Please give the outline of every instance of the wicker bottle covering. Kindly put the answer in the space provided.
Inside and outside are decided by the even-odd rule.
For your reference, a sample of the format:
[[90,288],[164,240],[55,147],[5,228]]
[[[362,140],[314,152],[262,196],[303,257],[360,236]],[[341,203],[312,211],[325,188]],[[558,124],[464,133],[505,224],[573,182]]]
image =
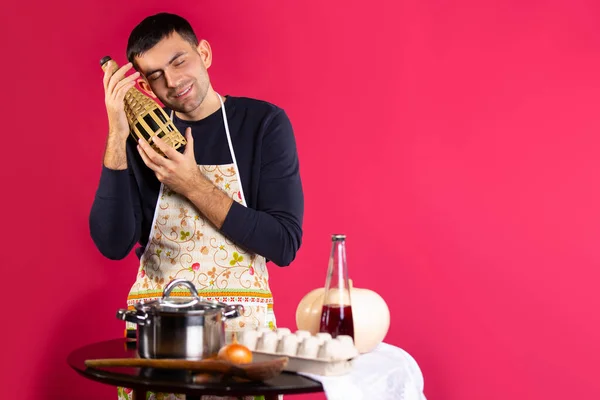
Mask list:
[[[126,93],[124,100],[126,114],[130,128],[130,132],[132,136],[136,141],[140,138],[149,143],[158,154],[165,155],[153,144],[153,138],[157,136],[164,140],[166,144],[176,149],[187,143],[186,139],[181,134],[175,126],[173,122],[160,106],[153,100],[134,87]],[[112,58],[105,56],[100,62],[103,69]]]

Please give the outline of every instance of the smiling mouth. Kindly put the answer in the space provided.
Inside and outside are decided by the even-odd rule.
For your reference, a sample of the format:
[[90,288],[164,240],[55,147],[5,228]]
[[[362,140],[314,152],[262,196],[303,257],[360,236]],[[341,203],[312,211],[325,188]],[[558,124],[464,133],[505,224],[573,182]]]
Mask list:
[[175,96],[175,98],[179,98],[186,95],[187,94],[191,91],[192,87],[192,85],[190,85],[190,86],[181,92],[177,93]]

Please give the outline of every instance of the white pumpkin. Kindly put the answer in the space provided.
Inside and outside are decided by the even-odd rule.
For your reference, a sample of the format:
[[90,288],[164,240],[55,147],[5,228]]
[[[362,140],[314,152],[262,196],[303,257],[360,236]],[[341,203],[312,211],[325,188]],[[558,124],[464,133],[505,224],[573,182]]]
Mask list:
[[[390,323],[390,314],[388,306],[382,297],[375,292],[368,289],[354,288],[350,282],[351,292],[351,301],[354,326],[354,331],[355,345],[360,353],[367,353],[374,349],[377,345],[383,341],[389,329]],[[297,306],[296,315],[296,322],[298,330],[306,330],[314,334],[318,333],[320,322],[324,293],[324,288],[317,288],[305,295]]]

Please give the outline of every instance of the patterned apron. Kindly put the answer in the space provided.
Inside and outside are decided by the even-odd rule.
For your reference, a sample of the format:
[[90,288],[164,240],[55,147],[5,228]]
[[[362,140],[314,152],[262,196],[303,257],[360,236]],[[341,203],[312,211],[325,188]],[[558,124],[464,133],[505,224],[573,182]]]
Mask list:
[[[267,326],[275,330],[275,320],[265,258],[240,247],[220,233],[196,208],[189,200],[161,184],[148,244],[140,260],[140,265],[136,280],[129,293],[127,303],[130,309],[141,300],[152,300],[161,298],[165,286],[173,279],[183,278],[194,283],[199,295],[209,300],[213,299],[230,304],[242,304],[245,310],[242,316],[225,322],[225,328],[229,339],[232,333]],[[199,165],[200,170],[206,178],[240,204],[247,206],[232,145],[224,103],[219,95],[229,149],[233,163],[221,165]],[[185,395],[165,394],[150,394],[148,398],[185,399]],[[188,289],[175,287],[170,296],[190,296]],[[129,389],[119,388],[119,399],[130,399]],[[128,322],[126,326],[128,330],[136,330],[136,325]],[[203,396],[202,399],[226,399],[226,397]]]

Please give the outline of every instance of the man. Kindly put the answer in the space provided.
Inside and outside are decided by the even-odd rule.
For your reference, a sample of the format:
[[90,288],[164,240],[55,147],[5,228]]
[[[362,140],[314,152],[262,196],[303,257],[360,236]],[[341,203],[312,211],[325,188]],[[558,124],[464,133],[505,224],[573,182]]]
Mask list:
[[[244,315],[228,322],[227,331],[239,331],[253,327],[275,326],[266,260],[285,267],[293,261],[301,244],[304,202],[295,141],[291,124],[283,110],[264,101],[230,96],[222,97],[213,89],[207,72],[213,58],[208,41],[198,40],[187,20],[175,15],[162,13],[144,19],[131,33],[127,47],[128,64],[118,69],[113,62],[105,69],[104,84],[109,130],[100,182],[90,214],[90,233],[98,249],[109,259],[123,259],[137,243],[142,245],[135,251],[140,259],[138,274],[127,298],[130,306],[141,300],[161,297],[165,285],[176,277],[193,281],[201,296],[245,305]],[[166,156],[161,156],[143,141],[137,143],[130,138],[123,100],[126,92],[137,82],[146,93],[160,100],[179,131],[185,134],[187,144],[182,151],[173,150],[157,137],[155,144]],[[133,66],[137,72],[126,76]]]

